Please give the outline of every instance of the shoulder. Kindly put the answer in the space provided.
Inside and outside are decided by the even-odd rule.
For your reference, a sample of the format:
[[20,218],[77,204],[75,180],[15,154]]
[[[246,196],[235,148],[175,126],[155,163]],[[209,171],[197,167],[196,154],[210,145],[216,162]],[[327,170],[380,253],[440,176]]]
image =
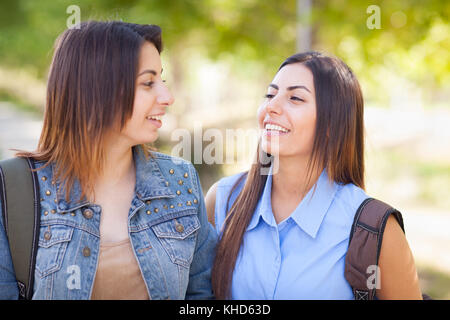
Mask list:
[[248,172],[241,172],[236,174],[222,178],[218,181],[216,183],[218,189],[231,189],[242,177],[242,179],[239,184],[240,186],[244,184],[246,180],[244,176],[246,176]]
[[173,156],[158,152],[152,151],[151,150],[150,157],[154,159],[158,164],[166,166],[173,166],[180,167],[193,166],[191,162],[182,158]]
[[[199,175],[193,164],[189,161],[182,158],[177,157],[168,155],[163,153],[152,151],[150,157],[149,161],[153,161],[158,166],[159,170],[167,181],[169,182],[170,188],[174,188],[178,190],[175,186],[183,185],[188,188],[188,192],[191,193],[189,189],[189,182],[186,186],[185,182],[190,181],[190,184],[194,190],[193,190],[198,197],[203,197]],[[156,174],[155,170],[153,174]]]
[[394,216],[390,215],[387,221],[382,238],[382,243],[380,251],[378,264],[380,268],[381,280],[380,289],[377,290],[377,296],[381,299],[422,299],[422,295],[416,269],[413,255],[403,231]]
[[215,211],[216,195],[218,182],[217,182],[212,185],[208,191],[205,196],[205,204],[207,212],[208,220],[214,227],[215,223]]
[[164,176],[173,177],[177,177],[180,175],[185,176],[186,174],[196,178],[198,175],[197,171],[191,162],[182,158],[177,157],[157,152],[151,151],[151,159],[148,161],[154,160]]
[[[241,172],[242,173],[234,174],[234,175],[222,178],[213,184],[208,191],[205,197],[206,206],[208,214],[208,219],[211,224],[215,225],[216,207],[216,203],[218,204],[219,210],[222,205],[224,198],[228,198],[229,193],[233,187],[245,173]],[[240,185],[243,184],[241,180]],[[218,201],[215,200],[218,199]]]
[[353,222],[354,215],[359,207],[363,201],[369,197],[365,191],[361,188],[352,183],[344,184],[337,184],[337,189],[334,201],[333,202],[333,206],[338,209]]
[[228,200],[229,196],[231,196],[230,201],[230,205],[233,203],[245,184],[246,179],[247,175],[247,172],[241,172],[231,176],[225,177],[221,179],[215,183],[215,198],[219,206],[224,206]]
[[[207,200],[210,202],[209,207],[211,208],[208,214],[209,214],[210,221],[213,221],[217,231],[219,232],[225,219],[228,209],[230,209],[243,187],[246,180],[247,172],[242,172],[223,178],[218,181],[213,185],[208,193],[209,194]],[[235,189],[232,188],[236,185]]]

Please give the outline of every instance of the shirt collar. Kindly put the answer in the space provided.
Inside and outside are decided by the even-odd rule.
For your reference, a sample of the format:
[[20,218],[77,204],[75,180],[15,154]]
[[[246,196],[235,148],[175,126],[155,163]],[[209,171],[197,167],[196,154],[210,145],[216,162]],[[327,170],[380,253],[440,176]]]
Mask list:
[[264,189],[256,207],[254,213],[246,230],[250,230],[256,227],[259,223],[261,216],[267,224],[271,226],[276,227],[276,223],[272,211],[271,200],[272,178],[272,166],[271,166],[268,174]]
[[[300,228],[313,238],[315,238],[326,214],[333,200],[337,190],[337,184],[329,179],[325,169],[324,168],[316,183],[307,194],[290,216]],[[276,222],[273,215],[271,203],[272,177],[272,167],[268,175],[264,189],[251,220],[247,228],[247,231],[255,228],[258,224],[261,218],[270,226],[276,227]]]
[[326,214],[334,198],[338,188],[337,184],[329,179],[325,169],[324,168],[316,183],[310,190],[291,215],[290,217],[295,221],[298,226],[313,238],[315,238]]
[[[133,155],[136,171],[136,180],[135,191],[138,198],[143,201],[156,198],[170,197],[174,197],[174,194],[168,186],[162,174],[156,159],[149,155],[149,159],[146,160],[140,146],[132,148]],[[69,197],[69,202],[65,201],[65,189],[64,187],[60,189],[61,183],[58,179],[55,184],[56,190],[61,190],[57,194],[57,207],[59,212],[65,212],[74,210],[89,204],[89,203],[85,197],[80,200],[81,190],[80,182],[76,179],[71,190]],[[52,169],[53,177],[55,172],[55,166],[52,164]]]

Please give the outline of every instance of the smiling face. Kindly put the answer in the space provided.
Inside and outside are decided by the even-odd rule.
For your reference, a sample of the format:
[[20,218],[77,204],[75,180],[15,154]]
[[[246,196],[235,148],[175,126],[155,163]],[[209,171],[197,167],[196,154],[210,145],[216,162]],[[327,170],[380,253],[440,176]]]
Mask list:
[[140,50],[138,73],[135,86],[135,92],[132,117],[126,123],[120,134],[121,138],[126,138],[132,146],[140,144],[155,142],[158,137],[158,130],[162,125],[162,118],[166,111],[166,108],[175,101],[161,77],[162,69],[160,56],[158,51],[152,43],[145,41]]
[[312,151],[315,132],[316,116],[316,108],[315,93],[313,75],[309,69],[300,63],[294,63],[285,66],[278,72],[268,88],[265,100],[258,110],[258,118],[259,128],[263,131],[261,139],[261,147],[264,152],[280,157],[294,156],[309,157]]

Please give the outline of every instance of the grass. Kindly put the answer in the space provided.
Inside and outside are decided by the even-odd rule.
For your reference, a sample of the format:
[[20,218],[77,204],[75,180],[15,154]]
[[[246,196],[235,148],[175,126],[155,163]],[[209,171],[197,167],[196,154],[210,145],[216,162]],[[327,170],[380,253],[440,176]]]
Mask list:
[[0,101],[3,101],[11,103],[18,111],[22,111],[27,113],[31,113],[36,116],[41,116],[43,112],[34,106],[26,102],[19,97],[10,93],[10,92],[1,88],[0,89]]
[[450,300],[450,275],[437,270],[432,268],[428,266],[418,265],[417,267],[418,271],[420,284],[422,292],[428,295],[433,299],[438,300],[444,299],[445,300]]

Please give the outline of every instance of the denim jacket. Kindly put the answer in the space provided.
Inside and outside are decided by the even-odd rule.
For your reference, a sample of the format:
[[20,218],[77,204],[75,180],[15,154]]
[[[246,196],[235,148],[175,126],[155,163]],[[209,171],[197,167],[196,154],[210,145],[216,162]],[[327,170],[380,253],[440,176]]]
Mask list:
[[[153,156],[146,161],[140,148],[132,148],[136,170],[136,182],[135,191],[128,216],[128,231],[133,250],[143,277],[150,299],[206,299],[213,298],[210,279],[214,250],[217,240],[217,234],[207,220],[205,205],[198,175],[192,164],[184,160],[152,151]],[[80,194],[80,186],[76,181],[70,195],[70,201],[66,202],[64,198],[64,191],[57,193],[60,183],[52,179],[55,168],[53,164],[37,171],[40,187],[41,214],[40,231],[35,270],[33,299],[90,299],[98,264],[100,237],[100,219],[101,207],[84,200],[78,201]],[[4,223],[0,217],[0,299],[18,299],[18,291],[8,243],[4,228]],[[36,162],[36,167],[42,166],[44,162]]]

